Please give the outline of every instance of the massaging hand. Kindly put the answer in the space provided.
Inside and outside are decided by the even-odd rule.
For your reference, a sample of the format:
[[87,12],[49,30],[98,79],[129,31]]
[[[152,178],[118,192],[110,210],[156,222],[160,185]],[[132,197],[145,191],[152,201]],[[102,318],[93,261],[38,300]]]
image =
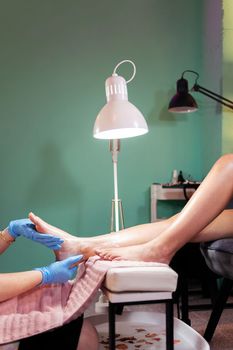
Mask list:
[[23,236],[34,241],[42,244],[53,250],[57,250],[61,248],[61,245],[64,241],[61,239],[48,234],[43,234],[36,231],[35,226],[29,219],[21,219],[19,220],[15,220],[10,222],[8,228],[7,228],[10,235],[15,239],[20,236]]
[[34,269],[42,272],[42,280],[41,285],[44,285],[54,283],[64,283],[74,278],[76,271],[77,273],[78,266],[72,266],[76,263],[82,259],[83,255],[76,255],[78,256],[73,256],[66,259],[62,261],[58,261],[53,263],[48,266]]

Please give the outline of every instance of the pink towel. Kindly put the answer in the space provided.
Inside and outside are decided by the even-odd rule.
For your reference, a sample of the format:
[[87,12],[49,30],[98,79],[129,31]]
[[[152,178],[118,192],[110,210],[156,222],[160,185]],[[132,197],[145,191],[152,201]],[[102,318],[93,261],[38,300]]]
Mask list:
[[99,260],[99,257],[92,257],[84,264],[80,265],[78,276],[74,282],[69,282],[62,285],[57,285],[43,286],[1,303],[0,304],[0,344],[11,342],[30,336],[55,328],[64,324],[81,315],[90,304],[93,299],[103,280],[108,269],[112,267],[135,266],[156,266],[165,264],[136,262],[128,261],[107,261]]

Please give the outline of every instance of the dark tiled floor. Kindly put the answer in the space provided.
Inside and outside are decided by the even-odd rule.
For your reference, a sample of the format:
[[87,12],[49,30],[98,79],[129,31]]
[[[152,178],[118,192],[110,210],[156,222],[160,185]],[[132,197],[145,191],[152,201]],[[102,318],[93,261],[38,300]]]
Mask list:
[[[210,350],[233,350],[233,307],[232,309],[233,298],[231,295],[228,300],[229,306],[231,303],[231,308],[226,308],[224,309],[213,337],[210,343]],[[204,310],[196,311],[190,311],[189,315],[191,322],[192,327],[202,335],[203,335],[211,313],[211,309],[203,311]],[[210,304],[210,300],[207,298],[202,298],[201,293],[194,293],[189,296],[189,300],[191,305],[193,304],[197,305],[198,304]]]
[[[224,309],[218,325],[215,331],[214,335],[210,344],[210,350],[233,350],[233,309]],[[204,334],[205,328],[207,324],[211,311],[190,311],[190,318],[192,323],[192,327],[202,335]]]

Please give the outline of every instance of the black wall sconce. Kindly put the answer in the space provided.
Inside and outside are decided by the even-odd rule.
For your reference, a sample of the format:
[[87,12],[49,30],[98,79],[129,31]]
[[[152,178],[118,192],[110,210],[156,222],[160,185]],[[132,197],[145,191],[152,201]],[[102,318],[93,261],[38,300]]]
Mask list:
[[233,101],[230,100],[220,95],[197,84],[197,81],[200,75],[196,72],[191,70],[185,70],[182,74],[181,78],[177,82],[177,92],[175,96],[171,100],[169,104],[168,111],[175,113],[187,113],[194,112],[198,109],[198,105],[193,97],[189,92],[188,85],[188,81],[184,78],[184,74],[188,72],[192,73],[196,75],[196,77],[194,85],[190,91],[197,91],[227,107],[233,110]]

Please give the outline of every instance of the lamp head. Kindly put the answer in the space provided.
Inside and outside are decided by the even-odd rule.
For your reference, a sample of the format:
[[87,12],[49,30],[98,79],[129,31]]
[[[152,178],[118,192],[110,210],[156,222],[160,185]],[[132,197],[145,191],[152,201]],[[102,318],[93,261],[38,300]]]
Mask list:
[[[93,133],[93,137],[100,139],[118,139],[132,137],[142,135],[148,132],[148,126],[142,114],[133,104],[128,101],[127,82],[123,77],[117,75],[115,71],[119,64],[118,64],[114,71],[112,76],[108,78],[105,83],[105,88],[107,103],[101,110],[97,116],[94,126]],[[131,78],[128,82],[133,79]],[[127,61],[122,61],[122,63]],[[129,62],[133,62],[126,60]]]
[[181,79],[177,80],[177,91],[176,95],[174,95],[169,104],[168,110],[171,112],[176,113],[186,113],[195,112],[198,108],[196,101],[188,91],[188,81],[182,77],[184,73],[183,72]]

